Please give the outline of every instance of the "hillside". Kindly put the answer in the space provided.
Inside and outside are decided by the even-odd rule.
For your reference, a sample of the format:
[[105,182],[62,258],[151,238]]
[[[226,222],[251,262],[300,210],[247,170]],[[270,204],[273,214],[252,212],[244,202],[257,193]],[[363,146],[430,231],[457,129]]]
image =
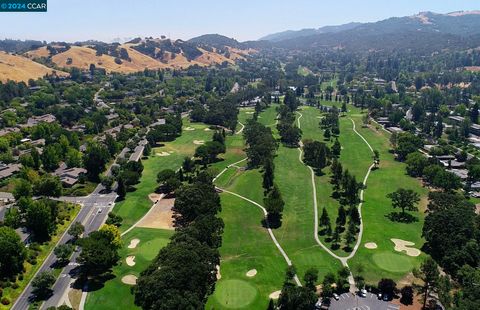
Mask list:
[[164,69],[168,68],[183,69],[193,65],[206,66],[221,64],[225,62],[232,64],[236,61],[242,59],[256,51],[252,49],[244,48],[238,44],[234,44],[230,41],[226,42],[234,46],[210,44],[198,42],[194,43],[180,40],[173,41],[168,39],[146,39],[136,38],[124,44],[115,43],[111,44],[100,42],[86,42],[73,45],[62,43],[54,43],[34,49],[25,53],[26,56],[32,59],[46,58],[59,67],[77,67],[83,69],[88,69],[92,63],[99,68],[103,68],[108,72],[114,72],[129,73],[141,71],[145,69]]
[[49,75],[54,74],[61,76],[67,76],[68,74],[64,72],[60,71],[54,70],[25,57],[6,53],[7,52],[0,51],[0,81],[4,82],[8,80],[21,81],[27,82],[30,79],[37,79],[49,74]]
[[329,33],[334,33],[352,29],[362,24],[353,22],[351,23],[335,26],[325,26],[317,29],[311,28],[304,29],[298,30],[289,30],[268,35],[261,38],[258,40],[264,40],[274,42],[302,37],[318,34]]
[[349,29],[326,33],[303,35],[309,31],[289,33],[290,38],[275,42],[275,46],[291,49],[332,48],[339,48],[369,50],[392,50],[396,49],[417,50],[427,53],[446,48],[452,49],[477,47],[480,43],[480,15],[478,11],[470,12],[457,12],[446,14],[438,14],[430,12],[423,12],[412,16],[400,17],[395,17],[372,23],[361,24]]

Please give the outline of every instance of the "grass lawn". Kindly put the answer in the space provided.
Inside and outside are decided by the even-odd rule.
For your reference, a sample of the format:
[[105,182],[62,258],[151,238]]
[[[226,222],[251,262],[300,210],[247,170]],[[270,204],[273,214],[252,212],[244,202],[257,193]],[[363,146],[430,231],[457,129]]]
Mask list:
[[[113,273],[115,278],[107,281],[102,288],[89,293],[86,300],[85,309],[116,309],[120,307],[123,309],[141,309],[134,305],[134,296],[130,293],[131,286],[123,283],[121,280],[125,275],[134,275],[138,277],[139,275],[157,255],[159,250],[168,244],[170,237],[174,231],[157,229],[141,228],[135,228],[123,237],[123,246],[119,253],[121,258],[118,265],[113,268]],[[132,255],[135,256],[135,265],[131,267],[126,264],[125,258]],[[129,249],[128,246],[133,238],[141,241],[135,249]]]
[[14,301],[21,293],[33,277],[47,257],[54,248],[57,243],[70,224],[76,216],[80,210],[80,205],[74,205],[68,212],[69,216],[69,220],[64,221],[63,225],[58,225],[56,231],[52,237],[50,241],[40,245],[40,254],[36,257],[37,264],[33,265],[26,262],[24,264],[26,270],[23,276],[23,280],[17,281],[18,287],[16,290],[11,287],[5,288],[3,290],[3,297],[7,298],[12,302],[8,305],[1,305],[0,309],[10,309]]

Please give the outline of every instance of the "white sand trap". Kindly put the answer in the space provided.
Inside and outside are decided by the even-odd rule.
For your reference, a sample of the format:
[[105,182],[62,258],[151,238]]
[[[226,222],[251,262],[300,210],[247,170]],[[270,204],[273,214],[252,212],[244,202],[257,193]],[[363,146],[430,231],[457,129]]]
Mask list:
[[211,131],[211,129],[209,128],[205,128],[204,131]]
[[249,112],[246,112],[246,114],[253,114],[255,113],[251,111],[247,111]]
[[246,274],[247,277],[253,277],[257,274],[257,270],[256,269],[253,269],[249,270]]
[[160,152],[155,154],[158,156],[165,157],[165,156],[169,156],[172,154],[168,152]]
[[377,244],[373,242],[369,242],[364,244],[365,248],[370,249],[377,249]]
[[278,299],[281,293],[281,290],[277,290],[279,291],[272,292],[269,296],[270,299]]
[[205,144],[205,141],[203,140],[194,140],[193,143],[197,145],[201,145]]
[[420,255],[421,251],[420,250],[415,248],[410,247],[415,245],[415,243],[408,241],[397,239],[392,238],[391,240],[395,245],[394,250],[398,252],[405,252],[408,256],[412,256],[415,257]]
[[185,128],[184,129],[184,130],[189,131],[193,131],[196,129],[192,127],[187,127]]
[[133,249],[136,248],[137,244],[138,245],[140,241],[141,240],[136,238],[131,240],[129,245],[128,246],[129,249]]
[[123,277],[121,281],[125,284],[130,285],[136,285],[137,279],[138,278],[134,275],[127,275]]
[[216,265],[217,272],[216,275],[217,280],[220,280],[221,278],[220,265]]
[[128,266],[134,266],[136,264],[135,261],[135,256],[129,256],[126,258],[126,262]]

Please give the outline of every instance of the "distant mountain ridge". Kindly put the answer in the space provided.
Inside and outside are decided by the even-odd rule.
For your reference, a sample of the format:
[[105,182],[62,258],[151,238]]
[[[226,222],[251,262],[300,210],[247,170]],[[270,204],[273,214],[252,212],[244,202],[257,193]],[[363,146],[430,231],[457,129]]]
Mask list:
[[305,36],[297,36],[292,38],[274,42],[274,46],[291,49],[338,48],[354,49],[366,51],[371,50],[393,50],[397,49],[410,50],[419,50],[426,54],[446,48],[453,49],[460,49],[480,46],[480,11],[471,11],[469,12],[456,12],[445,14],[440,14],[429,12],[424,12],[411,16],[390,18],[376,22],[360,24],[353,28],[332,33],[324,33]]
[[321,27],[317,29],[312,28],[308,28],[299,30],[289,30],[268,35],[261,38],[258,40],[262,40],[274,42],[278,42],[284,40],[291,39],[299,37],[303,37],[317,34],[330,33],[334,33],[346,30],[352,29],[362,24],[357,22],[353,22],[334,26],[327,26]]

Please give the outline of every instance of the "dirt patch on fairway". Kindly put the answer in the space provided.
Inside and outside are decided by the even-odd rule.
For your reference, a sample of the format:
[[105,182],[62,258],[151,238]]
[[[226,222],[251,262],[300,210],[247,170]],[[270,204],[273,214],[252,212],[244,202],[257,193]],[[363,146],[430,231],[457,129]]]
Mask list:
[[131,267],[132,265],[133,267],[136,263],[135,262],[135,256],[128,256],[126,259],[126,264]]
[[211,131],[211,129],[209,128],[205,128],[204,131]]
[[257,270],[256,269],[253,269],[249,270],[246,274],[247,277],[253,277],[257,274]]
[[82,290],[80,289],[71,289],[68,293],[68,299],[73,309],[79,309],[81,299],[82,295]]
[[364,244],[365,248],[370,249],[377,249],[377,247],[378,247],[376,243],[373,242],[369,242]]
[[140,241],[140,239],[132,239],[130,242],[130,244],[128,246],[129,249],[133,249],[136,248],[137,244],[138,245]]
[[216,275],[217,280],[220,280],[221,278],[220,265],[216,265],[217,272]]
[[168,152],[160,152],[155,154],[158,156],[165,157],[165,156],[169,156],[172,154]]
[[127,275],[125,276],[120,280],[125,284],[130,285],[136,285],[137,279],[138,278],[134,275]]
[[272,292],[269,296],[270,299],[278,299],[281,293],[281,290],[277,290],[279,291]]
[[193,131],[196,129],[192,127],[187,127],[185,128],[184,129],[184,130],[189,131]]
[[420,255],[421,251],[420,250],[415,248],[410,247],[415,245],[415,243],[408,241],[407,241],[400,239],[396,239],[392,238],[391,240],[395,245],[394,250],[398,252],[404,252],[409,256],[415,257]]
[[248,114],[254,114],[254,112],[250,111],[244,113]]
[[194,140],[193,143],[197,145],[201,145],[205,144],[205,141],[203,140]]
[[141,220],[136,227],[152,228],[161,229],[167,229],[174,230],[173,221],[173,213],[172,208],[174,204],[175,199],[157,199],[152,201],[159,201],[151,208],[153,208],[146,217]]

